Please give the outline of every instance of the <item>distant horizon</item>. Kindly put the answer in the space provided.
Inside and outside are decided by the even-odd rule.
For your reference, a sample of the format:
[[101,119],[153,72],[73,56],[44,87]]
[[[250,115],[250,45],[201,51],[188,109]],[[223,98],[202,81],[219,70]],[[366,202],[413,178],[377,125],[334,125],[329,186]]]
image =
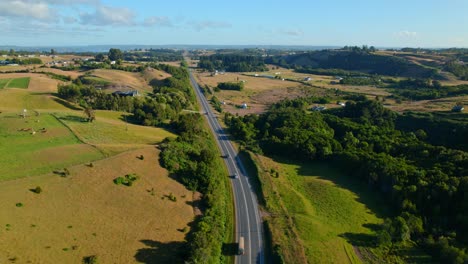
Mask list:
[[[14,48],[25,49],[22,51],[30,51],[34,50],[43,51],[47,51],[52,48],[66,50],[79,49],[83,52],[96,52],[95,48],[101,48],[105,49],[114,48],[120,48],[126,50],[131,50],[137,48],[150,48],[155,47],[179,49],[189,48],[196,49],[215,49],[230,48],[234,49],[239,48],[268,48],[275,49],[275,48],[288,50],[301,49],[310,50],[333,49],[339,49],[348,46],[356,46],[361,47],[364,45],[298,45],[276,44],[79,44],[75,45],[40,45],[36,46],[20,45],[0,45],[0,50],[6,50]],[[459,46],[431,47],[391,46],[375,46],[376,49],[402,49],[406,48],[435,50],[446,49],[467,49],[468,47]],[[86,48],[90,48],[90,50],[86,50]],[[372,45],[366,45],[370,47]]]
[[212,45],[263,45],[328,46],[320,43],[334,43],[329,46],[360,46],[364,44],[376,47],[421,47],[425,48],[468,47],[468,30],[466,32],[468,1],[462,0],[412,0],[377,1],[365,0],[348,1],[342,0],[316,1],[292,0],[285,3],[261,0],[257,1],[238,0],[234,2],[228,1],[203,0],[186,2],[142,0],[137,1],[121,0],[4,0],[0,2],[0,46],[4,45],[46,47],[64,47],[88,45],[121,45],[128,42],[139,43],[154,43],[154,45],[176,45],[162,43],[188,43],[179,45],[208,45],[196,43],[218,43]]

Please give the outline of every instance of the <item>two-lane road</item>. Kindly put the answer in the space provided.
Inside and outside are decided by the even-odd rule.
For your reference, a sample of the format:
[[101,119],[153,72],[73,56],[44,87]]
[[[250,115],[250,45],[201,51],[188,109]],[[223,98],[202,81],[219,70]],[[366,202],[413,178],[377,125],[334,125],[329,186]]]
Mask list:
[[219,147],[225,158],[226,165],[231,176],[238,175],[237,178],[231,177],[231,181],[234,197],[236,217],[236,242],[238,242],[240,236],[244,237],[244,243],[245,255],[237,255],[235,263],[252,264],[264,264],[263,239],[262,225],[259,213],[257,199],[238,154],[232,145],[223,129],[214,115],[206,98],[205,98],[191,72],[190,73],[190,80],[207,119],[210,127]]

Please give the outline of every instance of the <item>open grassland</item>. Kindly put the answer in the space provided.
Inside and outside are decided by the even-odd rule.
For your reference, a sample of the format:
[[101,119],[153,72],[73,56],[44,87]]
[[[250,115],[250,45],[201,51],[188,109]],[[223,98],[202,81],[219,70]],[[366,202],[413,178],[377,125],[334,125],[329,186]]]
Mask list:
[[382,222],[381,217],[387,213],[381,210],[386,207],[363,188],[347,180],[345,176],[324,164],[294,164],[283,162],[279,163],[262,156],[256,156],[255,159],[258,166],[263,195],[265,199],[266,218],[269,224],[273,245],[277,245],[285,263],[361,263],[360,253],[372,251],[373,231],[374,226]]
[[64,101],[51,95],[50,93],[37,93],[31,92],[27,90],[17,89],[2,89],[0,92],[0,109],[3,110],[21,111],[24,109],[32,110],[30,109],[39,110],[62,111],[66,111],[71,110],[64,105],[68,104]]
[[201,85],[208,85],[211,87],[215,87],[221,82],[234,82],[245,81],[245,87],[244,91],[250,91],[257,92],[274,89],[292,87],[296,87],[300,85],[299,83],[295,82],[286,81],[282,81],[278,79],[274,79],[259,77],[251,76],[246,74],[254,75],[251,73],[236,73],[228,72],[224,74],[219,74],[215,76],[211,76],[211,73],[207,72],[203,72],[201,73],[197,73],[196,75]]
[[[0,263],[81,263],[84,256],[96,255],[101,263],[182,263],[181,257],[185,250],[184,239],[188,225],[193,220],[192,193],[168,176],[168,172],[158,166],[158,152],[153,146],[142,149],[128,152],[106,159],[94,162],[92,167],[85,165],[69,167],[70,175],[65,177],[53,174],[4,182],[0,184]],[[140,178],[130,187],[113,184],[115,177],[136,173]],[[43,191],[39,194],[30,192],[39,185]],[[167,198],[172,195],[177,201],[172,201]],[[141,155],[145,156],[143,160],[136,158]],[[16,203],[22,203],[23,207],[17,207]]]
[[3,113],[0,117],[0,144],[2,147],[0,150],[0,180],[7,180],[21,177],[38,175],[69,166],[102,158],[103,154],[91,146],[83,144],[64,126],[51,115],[45,114],[23,118],[15,113]]
[[172,76],[170,75],[172,74],[166,73],[166,72],[151,68],[148,68],[144,70],[142,74],[143,77],[146,81],[148,84],[152,79],[162,80]]
[[[243,115],[251,113],[260,113],[264,112],[268,105],[286,98],[294,98],[300,95],[303,95],[304,90],[301,83],[297,82],[282,81],[277,79],[272,79],[252,76],[248,76],[242,73],[228,73],[211,76],[211,73],[201,72],[195,73],[198,83],[202,86],[207,85],[211,87],[216,87],[221,82],[232,82],[245,81],[245,87],[243,91],[238,91],[222,90],[214,94],[219,100],[227,102],[225,106],[223,106],[224,110],[234,114],[238,114]],[[235,106],[239,106],[244,103],[248,104],[248,109],[240,109]]]
[[83,74],[77,71],[65,71],[58,69],[47,67],[42,68],[42,67],[40,68],[38,68],[34,71],[39,72],[49,72],[54,73],[60,75],[69,76],[74,79],[75,79],[81,75]]
[[104,69],[97,69],[92,71],[91,70],[92,75],[102,78],[109,82],[118,86],[126,87],[137,90],[141,92],[149,92],[153,90],[148,84],[146,80],[142,77],[140,73],[124,72],[124,71]]
[[124,151],[156,144],[160,142],[167,137],[175,137],[175,135],[161,128],[147,127],[125,123],[125,114],[120,112],[106,111],[96,111],[96,120],[91,123],[85,122],[84,115],[80,112],[55,114],[56,116],[74,132],[82,141],[87,143],[96,147],[108,155],[110,155]]
[[0,66],[0,73],[3,72],[21,71],[26,70],[30,70],[37,66],[33,65],[21,65],[15,66],[7,65],[4,65]]

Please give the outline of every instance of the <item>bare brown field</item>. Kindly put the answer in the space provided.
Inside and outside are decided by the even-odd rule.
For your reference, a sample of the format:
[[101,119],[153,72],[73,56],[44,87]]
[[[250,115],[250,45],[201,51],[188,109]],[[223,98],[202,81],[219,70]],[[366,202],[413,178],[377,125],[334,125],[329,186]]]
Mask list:
[[44,68],[38,68],[34,71],[39,72],[49,72],[61,75],[73,77],[71,78],[75,79],[83,74],[82,73],[75,71],[65,71],[58,69],[46,67]]
[[[272,79],[260,77],[250,76],[245,75],[242,73],[233,73],[229,72],[224,74],[220,74],[215,76],[211,76],[211,73],[205,72],[201,73],[195,73],[201,85],[208,85],[212,87],[216,86],[221,82],[232,82],[245,81],[245,87],[244,91],[251,91],[256,92],[273,89],[291,87],[296,87],[300,85],[299,83],[287,81],[282,81],[278,79]],[[246,73],[252,75],[254,73]]]
[[[192,193],[168,176],[168,172],[158,165],[158,152],[153,146],[142,149],[128,152],[103,160],[94,162],[92,167],[81,165],[69,168],[70,176],[66,177],[50,174],[4,182],[0,183],[0,243],[4,246],[0,247],[0,263],[9,263],[13,260],[17,263],[81,263],[83,256],[97,255],[100,263],[181,263],[180,252],[184,250],[183,245],[185,234],[182,230],[193,220]],[[140,178],[130,187],[113,184],[114,178],[135,172]],[[39,194],[33,193],[29,189],[39,186],[44,190]],[[166,197],[171,193],[178,199],[175,203]],[[144,155],[144,160],[137,159],[138,155]],[[22,207],[15,206],[22,202]]]
[[108,80],[114,84],[126,86],[136,90],[148,92],[152,91],[152,89],[145,80],[139,73],[134,73],[115,70],[101,69],[92,70],[92,74],[102,78]]
[[0,66],[0,73],[2,72],[15,71],[19,71],[32,69],[36,66],[32,65],[21,65],[15,66],[3,65],[5,66]]
[[[236,82],[241,80],[245,80],[245,87],[243,91],[232,91],[224,90],[214,93],[218,98],[226,103],[223,107],[224,110],[231,113],[242,115],[254,113],[263,113],[269,105],[283,99],[290,98],[295,98],[304,95],[304,89],[300,83],[252,76],[247,76],[241,73],[228,73],[221,75],[213,76],[209,73],[204,72],[202,73],[196,73],[195,75],[200,85],[207,85],[211,87],[217,86],[218,83],[223,82]],[[248,109],[241,109],[235,106],[239,106],[244,103],[248,105]]]
[[159,62],[157,63],[166,64],[172,66],[179,67],[181,62],[182,61],[172,61],[168,62]]

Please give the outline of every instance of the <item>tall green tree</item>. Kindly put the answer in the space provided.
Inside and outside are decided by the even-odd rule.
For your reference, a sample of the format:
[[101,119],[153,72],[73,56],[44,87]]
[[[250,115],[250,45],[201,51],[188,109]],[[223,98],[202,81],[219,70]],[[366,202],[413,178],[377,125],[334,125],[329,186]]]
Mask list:
[[96,55],[95,56],[95,60],[99,62],[100,62],[104,61],[105,57],[104,54],[100,53]]
[[123,58],[123,54],[121,50],[120,49],[112,48],[109,51],[108,56],[111,61],[115,61],[122,60]]

